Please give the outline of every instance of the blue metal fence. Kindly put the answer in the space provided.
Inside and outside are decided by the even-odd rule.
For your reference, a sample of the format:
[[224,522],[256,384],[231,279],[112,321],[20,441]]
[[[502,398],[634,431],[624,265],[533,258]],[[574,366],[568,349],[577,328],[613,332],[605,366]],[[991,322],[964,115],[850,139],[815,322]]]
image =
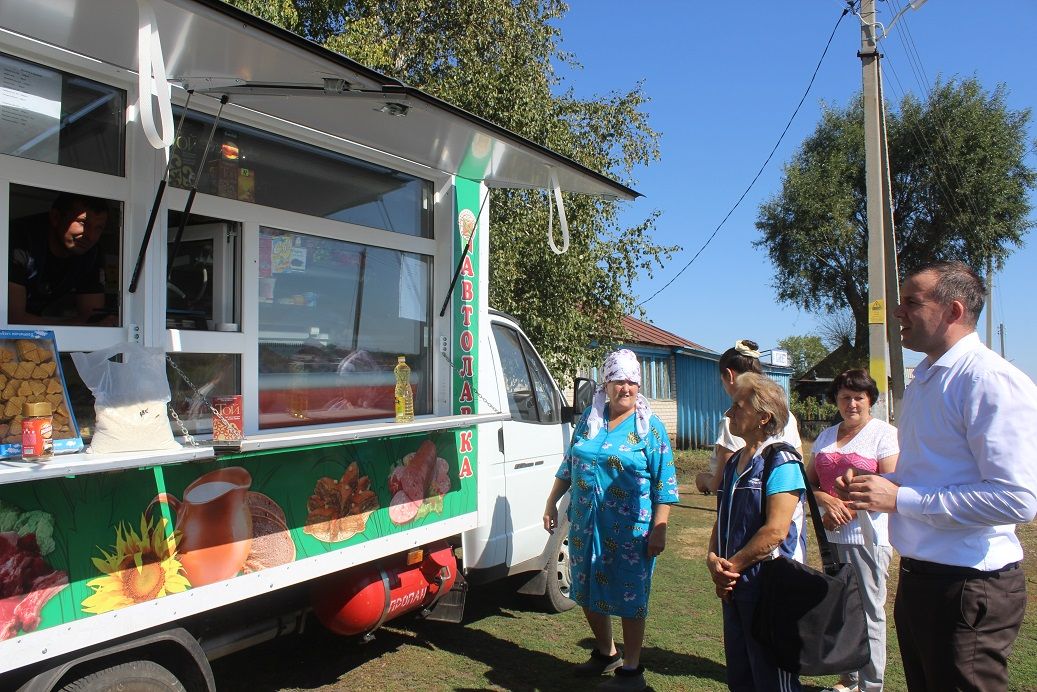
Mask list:
[[[720,383],[718,375],[718,361],[721,354],[681,349],[676,352],[677,428],[677,447],[683,449],[712,446],[716,438],[718,424],[730,404],[730,400]],[[791,369],[764,364],[764,371],[783,388],[788,396],[791,384]]]

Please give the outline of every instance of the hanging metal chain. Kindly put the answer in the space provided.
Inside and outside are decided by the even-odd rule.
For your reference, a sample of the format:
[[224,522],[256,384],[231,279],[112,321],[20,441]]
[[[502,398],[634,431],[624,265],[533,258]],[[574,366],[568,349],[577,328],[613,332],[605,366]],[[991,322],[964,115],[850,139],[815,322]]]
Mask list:
[[[473,385],[470,386],[474,394],[496,414],[503,414],[498,408],[479,392],[477,388]],[[454,372],[461,372],[462,370],[457,364],[453,362],[445,352],[440,351],[441,356],[450,364]]]
[[[235,424],[231,422],[220,413],[170,356],[166,353],[166,358],[167,362],[172,368],[191,389],[194,393],[209,409],[213,415],[230,429],[234,435],[240,438],[244,437],[243,433]],[[192,435],[188,431],[184,423],[177,414],[171,404],[169,407],[171,415],[178,424],[186,440],[193,446],[198,446],[198,444]]]
[[191,446],[197,447],[200,445],[194,437],[188,430],[184,422],[182,421],[172,405],[171,403],[168,407],[170,415],[178,425],[185,441]]

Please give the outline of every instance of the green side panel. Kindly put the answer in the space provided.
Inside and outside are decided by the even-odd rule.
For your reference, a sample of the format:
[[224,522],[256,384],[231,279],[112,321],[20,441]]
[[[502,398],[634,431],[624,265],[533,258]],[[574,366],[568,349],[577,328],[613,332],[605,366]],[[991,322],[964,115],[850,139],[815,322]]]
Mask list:
[[[213,461],[0,485],[0,561],[10,569],[0,572],[0,640],[159,598],[205,584],[323,554],[476,511],[475,479],[462,478],[465,454],[459,452],[461,436],[450,430],[250,454],[230,455]],[[41,610],[33,607],[22,613],[32,601],[46,600]]]
[[[453,341],[451,349],[453,368],[453,411],[456,415],[477,413],[480,333],[479,320],[483,298],[480,289],[480,277],[483,270],[480,260],[482,243],[486,242],[486,230],[480,227],[480,183],[465,178],[455,177],[454,264],[462,266],[453,296]],[[473,429],[456,431],[456,442],[461,458],[461,481],[475,488],[477,480],[478,431]],[[471,243],[466,257],[465,250],[470,237]]]

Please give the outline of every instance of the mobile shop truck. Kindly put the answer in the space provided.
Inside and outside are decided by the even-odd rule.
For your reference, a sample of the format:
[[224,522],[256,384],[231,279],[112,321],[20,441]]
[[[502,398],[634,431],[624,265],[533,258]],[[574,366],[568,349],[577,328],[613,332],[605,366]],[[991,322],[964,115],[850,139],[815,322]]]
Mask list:
[[[25,393],[56,386],[55,435],[64,446],[97,430],[93,400],[68,356],[74,352],[115,352],[126,342],[165,350],[173,430],[181,444],[162,450],[59,454],[43,464],[0,459],[0,689],[46,690],[135,681],[145,689],[213,689],[209,660],[301,628],[311,611],[334,632],[364,636],[405,611],[458,620],[466,583],[526,572],[523,591],[538,593],[556,611],[567,608],[564,529],[549,536],[541,527],[542,506],[570,434],[573,413],[516,321],[487,309],[488,202],[492,188],[521,188],[633,198],[636,192],[520,137],[216,0],[0,0],[0,272],[9,272],[15,231],[34,223],[45,234],[60,192],[101,199],[104,230],[93,254],[105,307],[75,326],[58,303],[47,327],[12,322],[9,300],[0,301],[0,329],[7,330],[2,433],[16,440]],[[393,422],[394,366],[400,354],[411,366],[415,419]],[[230,398],[215,415],[209,412],[217,396]]]

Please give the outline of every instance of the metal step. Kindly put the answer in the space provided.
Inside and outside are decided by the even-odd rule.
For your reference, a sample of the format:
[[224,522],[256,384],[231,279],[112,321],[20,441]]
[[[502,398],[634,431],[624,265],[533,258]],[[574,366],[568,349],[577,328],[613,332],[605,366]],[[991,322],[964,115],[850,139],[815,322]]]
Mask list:
[[462,621],[468,584],[459,574],[453,587],[435,602],[431,608],[423,611],[422,615],[426,620],[441,622],[458,623]]

